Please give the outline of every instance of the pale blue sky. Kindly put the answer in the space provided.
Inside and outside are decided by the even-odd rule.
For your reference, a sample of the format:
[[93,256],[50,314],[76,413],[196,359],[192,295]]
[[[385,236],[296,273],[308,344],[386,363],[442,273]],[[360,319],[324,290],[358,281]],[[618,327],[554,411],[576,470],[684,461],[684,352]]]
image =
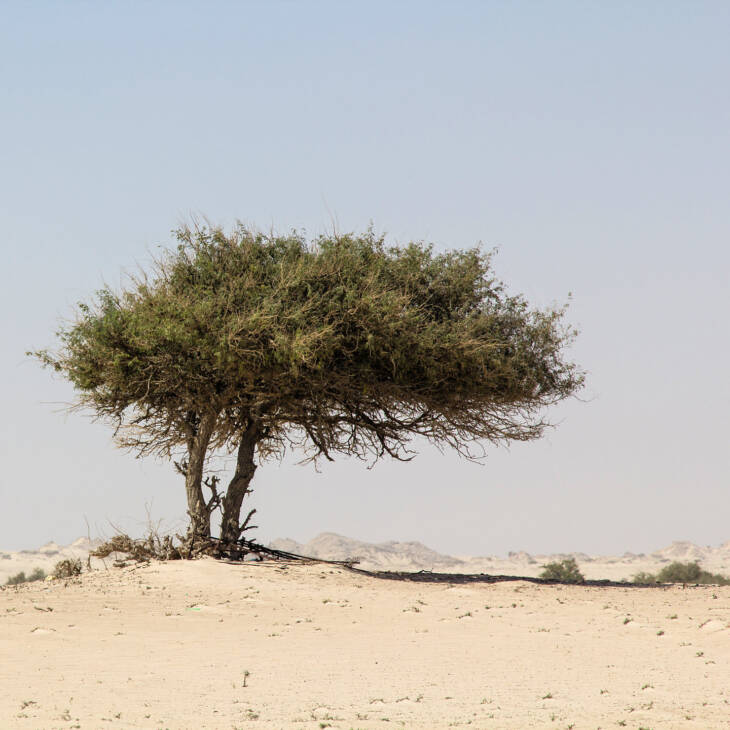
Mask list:
[[185,511],[182,484],[167,464],[136,460],[112,447],[109,430],[78,415],[63,416],[53,404],[72,399],[71,388],[23,357],[26,349],[51,344],[58,320],[77,302],[172,241],[168,231],[193,212],[227,225],[238,218],[261,227],[353,230],[372,222],[397,242],[426,238],[441,247],[499,246],[494,268],[510,287],[542,306],[574,296],[569,318],[583,330],[572,354],[589,372],[585,403],[571,402],[551,414],[561,425],[540,442],[494,451],[482,467],[427,448],[411,465],[381,463],[373,471],[346,459],[316,472],[289,462],[262,466],[255,481],[261,540],[287,536],[303,541],[326,529],[366,540],[417,539],[447,553],[494,554],[510,550],[611,552],[650,551],[678,538],[713,545],[730,539],[729,233],[730,151],[730,5],[723,2],[270,2],[4,3],[0,12],[0,215],[4,260],[0,293],[3,315],[0,549],[30,548],[51,539],[64,543],[85,532],[84,514],[96,533],[110,521],[137,532],[148,501],[167,525],[180,526]]

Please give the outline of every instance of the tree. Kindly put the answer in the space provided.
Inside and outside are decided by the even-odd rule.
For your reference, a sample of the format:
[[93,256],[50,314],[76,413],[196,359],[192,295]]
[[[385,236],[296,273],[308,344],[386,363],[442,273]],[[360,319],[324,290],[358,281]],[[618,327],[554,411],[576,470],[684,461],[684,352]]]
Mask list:
[[[542,417],[544,408],[576,393],[584,376],[565,353],[576,332],[564,323],[565,307],[545,310],[531,308],[522,296],[510,296],[491,272],[491,255],[477,248],[440,254],[421,242],[393,248],[374,233],[322,236],[311,242],[296,232],[283,236],[260,234],[239,224],[229,233],[208,225],[176,230],[178,247],[158,260],[150,274],[131,279],[123,292],[103,288],[92,302],[79,304],[75,320],[59,331],[60,349],[32,353],[71,381],[79,395],[77,405],[112,423],[118,442],[138,455],[185,456],[176,464],[185,477],[191,535],[210,536],[210,514],[217,506],[222,509],[221,540],[232,542],[242,535],[241,507],[259,463],[294,446],[304,449],[306,460],[331,459],[338,453],[376,460],[385,456],[408,461],[414,455],[408,444],[416,436],[474,459],[474,445],[538,439],[548,424]],[[217,478],[203,479],[207,456],[221,447],[237,453],[235,473],[225,492],[219,494]],[[211,498],[204,499],[203,484],[210,486]]]

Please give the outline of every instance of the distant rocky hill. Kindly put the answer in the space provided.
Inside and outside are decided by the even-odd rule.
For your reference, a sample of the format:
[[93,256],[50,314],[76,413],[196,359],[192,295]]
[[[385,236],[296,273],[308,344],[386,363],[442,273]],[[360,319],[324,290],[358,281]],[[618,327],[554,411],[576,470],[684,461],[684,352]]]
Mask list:
[[629,579],[640,571],[655,572],[668,562],[679,561],[684,562],[697,561],[707,570],[730,575],[730,541],[716,547],[701,547],[688,542],[674,542],[668,547],[649,554],[624,553],[620,556],[591,556],[581,552],[549,555],[534,555],[524,552],[510,552],[507,556],[457,557],[441,554],[418,542],[387,542],[375,544],[356,540],[332,533],[323,533],[303,545],[291,539],[278,539],[271,542],[270,547],[302,555],[333,560],[359,559],[358,567],[370,570],[427,570],[435,572],[485,573],[511,575],[537,576],[545,563],[573,557],[587,578],[609,578],[615,580]]
[[333,533],[322,533],[303,545],[289,539],[274,540],[268,547],[302,555],[331,560],[347,560],[355,558],[359,560],[359,567],[382,570],[420,570],[443,571],[458,569],[464,565],[463,560],[438,553],[419,542],[402,542],[392,541],[376,544],[359,541]]
[[39,568],[50,574],[57,562],[66,559],[80,559],[85,563],[91,550],[101,544],[101,540],[90,540],[83,536],[66,546],[60,546],[54,542],[50,542],[35,550],[23,550],[15,552],[6,552],[0,551],[0,585],[4,584],[8,578],[22,571],[28,574]]
[[[593,579],[627,580],[640,571],[656,572],[667,563],[697,561],[707,570],[730,576],[730,540],[717,547],[701,547],[689,542],[675,542],[667,547],[649,554],[624,553],[620,556],[592,556],[582,553],[534,555],[524,552],[510,552],[507,556],[461,557],[440,554],[419,542],[404,542],[390,541],[376,544],[352,539],[333,533],[323,533],[303,544],[290,539],[277,539],[270,543],[270,547],[302,555],[333,560],[359,559],[358,567],[370,570],[451,572],[456,573],[488,573],[494,575],[538,576],[544,563],[574,557],[585,577]],[[85,563],[90,551],[102,541],[80,538],[65,547],[51,542],[38,549],[13,552],[0,552],[0,586],[10,577],[23,570],[27,575],[38,567],[50,574],[58,560],[79,558]],[[92,565],[103,568],[103,561],[93,560]]]

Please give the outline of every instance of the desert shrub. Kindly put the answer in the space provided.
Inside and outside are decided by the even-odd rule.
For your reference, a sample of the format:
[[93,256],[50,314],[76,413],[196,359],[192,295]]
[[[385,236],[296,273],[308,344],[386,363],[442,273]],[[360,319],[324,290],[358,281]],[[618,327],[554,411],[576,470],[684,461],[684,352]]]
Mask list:
[[642,571],[633,576],[632,582],[636,584],[651,584],[657,582],[657,575],[648,572]]
[[686,563],[674,562],[669,565],[664,567],[657,575],[657,581],[667,583],[687,583],[710,584],[719,584],[723,585],[730,584],[730,580],[719,574],[713,574],[708,571],[702,569],[697,562],[690,562]]
[[24,571],[21,571],[16,574],[12,576],[8,577],[5,585],[18,585],[27,582],[28,579]]
[[146,537],[139,539],[134,539],[127,535],[122,533],[117,534],[90,553],[92,557],[105,558],[114,553],[120,553],[126,555],[132,560],[139,562],[146,562],[153,559],[164,560],[181,559],[183,547],[175,545],[172,538],[168,535],[161,537],[154,531],[150,531]]
[[36,568],[28,577],[28,582],[31,582],[43,580],[46,578],[46,572],[41,568]]
[[730,585],[730,578],[721,574],[713,574],[703,570],[700,576],[700,579],[696,582],[703,584]]
[[636,574],[633,579],[633,583],[678,583],[730,585],[730,579],[720,574],[713,574],[705,570],[696,562],[690,562],[684,563],[676,561],[661,569],[657,575],[643,572]]
[[694,562],[680,563],[682,562],[674,562],[661,569],[657,575],[657,581],[667,583],[694,583],[699,582],[703,572],[698,563]]
[[54,565],[53,577],[57,579],[67,578],[80,575],[82,571],[82,565],[80,559],[66,559],[58,562]]
[[8,578],[5,585],[17,585],[28,582],[33,582],[45,579],[46,575],[45,571],[41,568],[37,568],[26,577],[25,571],[21,571],[15,575]]
[[569,558],[558,562],[552,562],[544,565],[539,577],[543,579],[557,581],[567,583],[582,583],[586,580],[580,571],[574,558]]

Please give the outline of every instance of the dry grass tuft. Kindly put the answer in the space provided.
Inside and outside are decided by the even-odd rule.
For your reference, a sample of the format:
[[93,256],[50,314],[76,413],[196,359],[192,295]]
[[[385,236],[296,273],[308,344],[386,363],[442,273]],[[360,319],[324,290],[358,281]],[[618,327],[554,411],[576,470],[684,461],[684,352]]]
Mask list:
[[56,563],[52,574],[54,578],[59,579],[69,578],[80,575],[82,571],[82,564],[80,559],[65,559]]
[[[160,560],[164,561],[181,559],[187,556],[187,552],[182,545],[176,545],[170,535],[161,536],[154,531],[150,531],[144,538],[135,539],[124,533],[117,534],[89,554],[93,557],[105,558],[113,554],[122,554],[126,559],[138,562],[148,562],[152,560]],[[120,564],[126,561],[121,559]]]

